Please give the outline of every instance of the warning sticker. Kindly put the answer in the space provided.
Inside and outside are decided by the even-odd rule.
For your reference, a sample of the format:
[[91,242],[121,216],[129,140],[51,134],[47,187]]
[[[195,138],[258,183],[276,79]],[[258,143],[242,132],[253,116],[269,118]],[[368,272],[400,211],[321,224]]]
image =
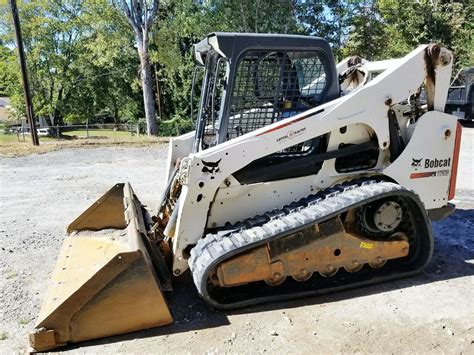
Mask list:
[[372,249],[374,245],[374,244],[367,242],[361,242],[360,244],[360,248],[367,249]]

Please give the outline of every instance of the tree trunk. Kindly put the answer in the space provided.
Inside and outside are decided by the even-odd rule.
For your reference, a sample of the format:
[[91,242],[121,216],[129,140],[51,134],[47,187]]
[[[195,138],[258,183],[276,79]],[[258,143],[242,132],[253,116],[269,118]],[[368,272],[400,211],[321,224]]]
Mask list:
[[147,47],[143,46],[141,50],[139,49],[140,64],[141,70],[141,75],[143,94],[144,101],[145,115],[147,123],[147,135],[157,135],[156,112],[154,104],[153,86],[152,71],[148,55],[148,51]]
[[158,116],[160,120],[163,120],[164,119],[162,111],[161,102],[161,94],[160,85],[158,77],[157,69],[157,65],[156,63],[154,67],[155,75],[156,93],[156,100],[158,108]]
[[115,96],[114,95],[110,95],[111,100],[112,104],[113,111],[114,129],[117,128],[118,122],[118,107]]
[[49,117],[51,126],[54,126],[55,124],[54,115],[51,113],[49,113]]
[[61,124],[62,126],[63,122],[62,118],[58,107],[61,102],[63,98],[63,90],[62,85],[59,89],[57,99],[54,105],[53,114],[53,120],[56,125]]
[[[140,60],[140,68],[142,85],[144,102],[145,113],[147,124],[147,135],[157,135],[156,113],[154,104],[153,89],[153,75],[148,53],[148,46],[149,32],[158,11],[159,0],[153,0],[152,2],[141,0],[134,0],[129,3],[125,0],[121,0],[120,5],[133,29],[135,33]],[[115,1],[111,2],[115,5]]]

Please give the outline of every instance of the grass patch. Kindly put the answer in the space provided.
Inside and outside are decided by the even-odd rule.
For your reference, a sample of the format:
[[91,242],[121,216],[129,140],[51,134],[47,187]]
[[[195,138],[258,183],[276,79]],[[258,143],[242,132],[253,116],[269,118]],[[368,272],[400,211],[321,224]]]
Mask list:
[[21,319],[19,319],[18,323],[21,325],[26,325],[30,323],[31,321],[31,319],[27,319],[23,318]]
[[[131,146],[147,146],[153,144],[161,144],[169,142],[169,138],[163,137],[133,136],[112,138],[92,138],[88,139],[84,138],[67,140],[59,140],[48,137],[40,137],[40,146],[33,146],[31,142],[31,137],[25,141],[15,141],[7,143],[3,143],[0,136],[0,156],[7,157],[14,157],[23,156],[31,154],[42,154],[57,150],[75,148],[83,148],[122,145]],[[16,135],[12,137],[16,139]]]
[[[6,134],[0,133],[0,144],[13,143],[19,142],[16,134]],[[25,139],[27,138],[25,135]],[[20,139],[21,140],[22,140],[21,136]]]
[[0,341],[8,339],[8,334],[5,332],[0,332]]
[[[95,129],[93,130],[89,130],[89,137],[92,138],[96,137],[117,138],[121,138],[119,139],[128,138],[134,138],[139,139],[140,137],[135,134],[132,136],[130,132],[125,131],[103,130]],[[69,136],[73,137],[74,136],[83,138],[87,136],[87,130],[75,130],[73,131],[66,131],[62,133],[65,136]]]
[[[27,134],[25,134],[23,139],[23,133],[18,136],[15,134],[6,134],[2,132],[1,134],[0,132],[0,145],[7,144],[26,143],[30,143],[32,142],[31,135]],[[57,140],[57,139],[50,137],[40,136],[39,138],[40,142],[49,142]]]

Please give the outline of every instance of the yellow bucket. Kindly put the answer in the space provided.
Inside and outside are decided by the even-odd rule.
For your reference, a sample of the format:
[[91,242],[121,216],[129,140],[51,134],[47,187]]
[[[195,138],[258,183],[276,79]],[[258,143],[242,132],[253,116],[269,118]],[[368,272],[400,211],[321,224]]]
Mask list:
[[141,204],[134,194],[129,183],[116,185],[92,205],[67,228],[69,235],[65,240],[59,255],[56,267],[39,315],[35,330],[30,335],[30,344],[35,351],[42,351],[52,349],[62,345],[150,328],[170,324],[173,320],[163,295],[161,286],[146,246],[146,229]]

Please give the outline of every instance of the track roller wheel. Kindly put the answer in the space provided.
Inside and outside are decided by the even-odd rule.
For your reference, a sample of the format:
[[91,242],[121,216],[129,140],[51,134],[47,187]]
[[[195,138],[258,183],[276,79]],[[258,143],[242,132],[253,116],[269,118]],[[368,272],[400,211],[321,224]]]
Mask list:
[[282,284],[286,279],[286,276],[281,274],[277,272],[278,273],[274,273],[272,278],[264,280],[267,285],[272,286],[278,286]]
[[344,268],[347,272],[351,273],[355,273],[361,270],[363,266],[363,264],[359,263],[359,262],[355,260],[349,265],[344,266]]
[[387,260],[386,260],[379,256],[376,260],[368,263],[371,268],[376,269],[381,268],[386,264]]
[[338,272],[338,268],[334,268],[332,265],[328,265],[327,269],[325,270],[319,271],[319,273],[322,277],[327,278],[334,276]]
[[308,271],[304,269],[302,270],[301,270],[300,274],[292,275],[292,277],[295,281],[302,282],[309,280],[312,277],[313,273]]

